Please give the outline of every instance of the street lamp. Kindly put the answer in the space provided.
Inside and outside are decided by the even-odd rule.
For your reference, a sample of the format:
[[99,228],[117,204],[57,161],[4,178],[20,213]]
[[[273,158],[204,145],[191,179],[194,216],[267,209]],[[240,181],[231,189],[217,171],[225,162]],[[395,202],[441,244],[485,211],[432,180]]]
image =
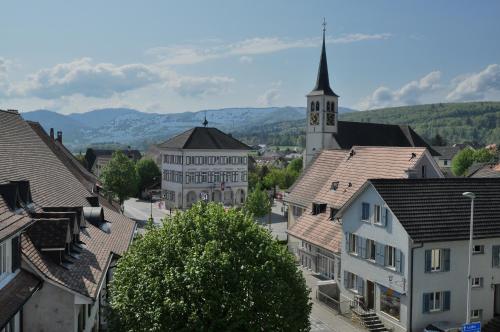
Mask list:
[[471,199],[471,208],[470,221],[469,242],[468,263],[467,286],[467,302],[466,323],[470,323],[470,314],[471,312],[470,307],[471,279],[471,266],[472,252],[473,230],[473,222],[474,204],[474,200],[477,196],[471,192],[464,192],[462,195]]

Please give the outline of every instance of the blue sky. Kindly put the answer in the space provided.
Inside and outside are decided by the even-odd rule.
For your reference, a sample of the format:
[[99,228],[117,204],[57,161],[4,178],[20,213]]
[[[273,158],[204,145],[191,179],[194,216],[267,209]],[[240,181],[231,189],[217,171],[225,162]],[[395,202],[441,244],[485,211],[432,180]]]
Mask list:
[[323,16],[327,21],[327,50],[332,88],[341,96],[341,106],[363,109],[422,103],[479,100],[500,100],[500,1],[494,1],[271,1],[87,1],[79,2],[69,1],[30,1],[2,3],[0,26],[0,107],[27,111],[44,108],[64,113],[79,112],[105,107],[130,107],[144,111],[165,113],[227,107],[305,105],[305,96],[314,85],[319,57]]

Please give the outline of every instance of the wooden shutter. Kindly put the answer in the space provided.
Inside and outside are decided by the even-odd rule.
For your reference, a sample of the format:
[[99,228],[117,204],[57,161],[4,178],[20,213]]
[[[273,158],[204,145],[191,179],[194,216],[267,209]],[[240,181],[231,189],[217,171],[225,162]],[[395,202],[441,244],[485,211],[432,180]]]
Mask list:
[[450,309],[450,299],[451,293],[450,291],[446,291],[442,293],[443,295],[443,311],[449,311]]
[[385,251],[385,246],[377,242],[375,243],[376,253],[376,263],[380,265],[384,265],[385,263],[385,259],[384,255],[385,255],[384,249]]
[[494,267],[498,267],[500,264],[499,260],[500,246],[495,245],[495,246],[492,247],[492,266]]
[[450,249],[442,249],[443,268],[443,271],[450,271]]
[[403,272],[404,264],[404,255],[402,251],[398,249],[396,249],[396,258],[395,256],[396,262],[396,268],[397,272]]
[[425,250],[425,272],[431,272],[431,255],[432,251],[430,250]]
[[428,313],[429,311],[430,294],[428,293],[424,293],[423,296],[423,313]]

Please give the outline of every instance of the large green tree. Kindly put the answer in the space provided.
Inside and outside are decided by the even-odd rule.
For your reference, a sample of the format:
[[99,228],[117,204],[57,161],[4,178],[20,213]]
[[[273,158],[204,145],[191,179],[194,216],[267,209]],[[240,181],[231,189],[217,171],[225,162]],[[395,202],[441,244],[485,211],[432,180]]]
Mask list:
[[301,272],[296,267],[293,256],[280,244],[272,239],[270,233],[256,224],[249,214],[233,209],[226,211],[221,205],[213,203],[208,204],[199,202],[187,211],[168,218],[160,227],[151,229],[131,246],[130,250],[119,260],[111,287],[111,320],[118,331],[309,331],[309,315],[311,308],[308,290]]
[[161,178],[161,172],[159,168],[156,163],[152,159],[148,158],[143,158],[137,162],[136,167],[137,174],[138,180],[138,187],[140,191],[142,191],[160,182]]
[[483,149],[474,150],[470,148],[466,148],[457,153],[452,160],[451,168],[454,175],[459,176],[465,175],[470,166],[475,162],[482,163],[495,161],[496,157],[495,153],[488,149],[482,148]]
[[124,200],[136,194],[137,192],[137,175],[134,163],[121,151],[115,151],[113,154],[111,159],[103,170],[101,177],[105,190],[113,193],[118,199],[121,205],[123,204]]
[[244,209],[255,217],[260,218],[270,213],[271,209],[271,202],[269,197],[266,191],[262,190],[261,185],[257,184],[255,188],[251,191],[247,198],[245,202]]

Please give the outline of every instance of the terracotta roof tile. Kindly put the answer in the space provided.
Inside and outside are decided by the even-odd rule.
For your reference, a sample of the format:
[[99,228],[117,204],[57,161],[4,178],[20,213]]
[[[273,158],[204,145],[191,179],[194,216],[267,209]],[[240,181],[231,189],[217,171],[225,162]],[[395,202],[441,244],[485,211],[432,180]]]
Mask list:
[[340,251],[342,239],[342,228],[340,224],[334,222],[329,219],[329,214],[325,213],[316,215],[312,215],[310,210],[306,210],[291,229],[287,231],[289,234],[300,239],[305,240],[313,244],[336,253]]

